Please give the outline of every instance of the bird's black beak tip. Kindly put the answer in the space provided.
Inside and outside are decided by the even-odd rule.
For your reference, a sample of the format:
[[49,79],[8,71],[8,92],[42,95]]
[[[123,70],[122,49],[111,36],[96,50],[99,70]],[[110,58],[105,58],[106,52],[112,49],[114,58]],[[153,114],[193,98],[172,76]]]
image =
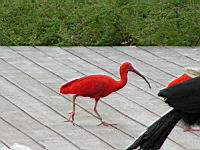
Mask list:
[[135,68],[132,72],[136,73],[138,75],[143,78],[146,82],[148,85],[150,89],[151,87],[151,86],[147,79],[140,73],[139,74],[139,70],[138,72]]
[[149,82],[147,82],[148,85],[150,89],[152,88]]

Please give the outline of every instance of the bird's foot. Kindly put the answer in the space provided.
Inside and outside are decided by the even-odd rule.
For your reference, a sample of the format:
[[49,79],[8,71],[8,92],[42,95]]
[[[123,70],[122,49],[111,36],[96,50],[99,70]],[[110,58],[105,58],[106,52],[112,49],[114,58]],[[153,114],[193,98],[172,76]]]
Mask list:
[[65,121],[63,122],[70,122],[74,125],[75,125],[74,120],[75,112],[70,112],[69,115],[68,119]]
[[104,121],[101,121],[101,123],[97,125],[100,126],[106,126],[106,127],[111,126],[118,125],[113,123],[114,124],[110,123],[108,123]]
[[185,127],[184,132],[191,132],[196,131],[200,131],[200,129],[192,128],[186,128]]

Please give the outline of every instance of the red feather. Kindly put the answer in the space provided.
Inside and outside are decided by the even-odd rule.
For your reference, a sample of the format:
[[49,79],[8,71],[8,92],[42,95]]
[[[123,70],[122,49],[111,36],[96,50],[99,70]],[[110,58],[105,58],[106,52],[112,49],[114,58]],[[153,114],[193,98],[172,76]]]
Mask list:
[[60,93],[63,94],[69,94],[68,89],[68,87],[78,80],[79,79],[75,79],[71,81],[69,81],[69,82],[65,84],[60,87]]
[[192,79],[192,77],[188,76],[190,75],[184,74],[182,75],[169,83],[167,87],[172,87],[176,85],[184,82]]

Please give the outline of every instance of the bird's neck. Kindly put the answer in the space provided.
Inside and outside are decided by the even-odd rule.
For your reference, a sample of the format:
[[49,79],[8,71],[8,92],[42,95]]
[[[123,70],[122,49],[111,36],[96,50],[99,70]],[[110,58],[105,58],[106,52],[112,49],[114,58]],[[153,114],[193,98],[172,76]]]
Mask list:
[[120,71],[120,80],[118,81],[117,82],[116,90],[118,90],[124,87],[127,83],[128,79],[127,74],[128,76],[128,72],[126,72]]

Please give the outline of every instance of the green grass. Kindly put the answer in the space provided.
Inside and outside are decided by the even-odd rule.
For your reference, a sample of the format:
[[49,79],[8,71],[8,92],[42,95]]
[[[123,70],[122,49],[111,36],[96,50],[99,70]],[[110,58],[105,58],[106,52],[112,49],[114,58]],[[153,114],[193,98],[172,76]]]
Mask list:
[[0,45],[55,45],[60,46],[93,45],[103,46],[106,45],[170,45],[193,46],[200,45],[200,0],[117,0],[0,0]]

